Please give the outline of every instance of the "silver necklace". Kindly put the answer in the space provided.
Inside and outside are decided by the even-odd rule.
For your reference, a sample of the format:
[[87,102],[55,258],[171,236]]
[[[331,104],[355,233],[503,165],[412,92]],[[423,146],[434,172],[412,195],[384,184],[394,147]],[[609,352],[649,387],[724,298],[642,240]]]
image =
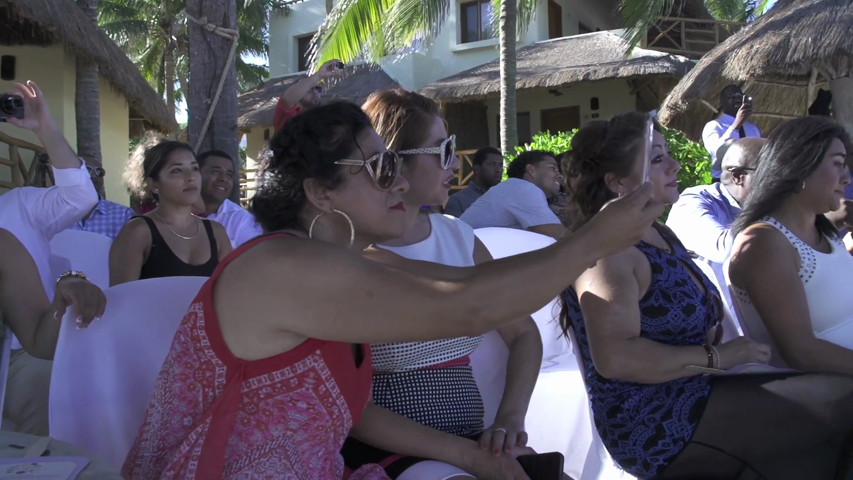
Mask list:
[[153,212],[165,225],[170,232],[177,237],[185,240],[189,240],[195,237],[199,233],[200,229],[197,221],[193,223],[195,223],[196,229],[194,233],[189,236],[185,236],[181,235],[175,231],[165,219],[155,210]]

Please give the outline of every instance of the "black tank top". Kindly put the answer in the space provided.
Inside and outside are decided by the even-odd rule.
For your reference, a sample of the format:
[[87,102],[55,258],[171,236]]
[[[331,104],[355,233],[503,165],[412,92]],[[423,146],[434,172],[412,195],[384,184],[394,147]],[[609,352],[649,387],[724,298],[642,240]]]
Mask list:
[[192,265],[184,262],[175,255],[161,235],[153,220],[145,216],[140,216],[146,223],[152,235],[152,245],[147,259],[141,268],[140,279],[154,278],[174,276],[211,276],[219,262],[217,245],[209,219],[202,221],[210,243],[211,256],[208,261],[200,265]]

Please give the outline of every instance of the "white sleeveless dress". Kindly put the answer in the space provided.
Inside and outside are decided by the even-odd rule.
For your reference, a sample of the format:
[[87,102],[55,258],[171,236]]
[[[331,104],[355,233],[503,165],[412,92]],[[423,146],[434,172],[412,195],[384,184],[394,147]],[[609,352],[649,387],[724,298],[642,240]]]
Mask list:
[[[371,344],[371,354],[374,371],[373,384],[373,395],[375,403],[430,427],[455,435],[470,436],[479,434],[483,429],[484,406],[469,361],[469,356],[482,341],[482,336],[425,341]],[[415,244],[404,246],[377,246],[407,258],[453,266],[465,267],[474,265],[473,252],[475,241],[473,229],[455,217],[439,214],[430,214],[431,232],[427,238]]]
[[[825,253],[815,250],[796,236],[779,221],[771,217],[765,217],[760,221],[780,230],[797,250],[801,261],[798,273],[803,285],[807,301],[813,331],[816,337],[853,350],[853,296],[850,291],[853,286],[853,257],[848,253],[840,239],[826,238],[832,249],[831,253]],[[733,285],[733,290],[740,305],[755,310],[745,290]]]

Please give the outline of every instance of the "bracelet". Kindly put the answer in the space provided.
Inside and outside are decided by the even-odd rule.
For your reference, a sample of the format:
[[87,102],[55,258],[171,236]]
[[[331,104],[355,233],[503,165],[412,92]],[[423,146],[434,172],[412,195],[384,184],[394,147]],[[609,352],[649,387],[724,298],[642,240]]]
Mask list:
[[68,270],[60,274],[57,279],[55,285],[58,286],[61,281],[66,278],[73,277],[78,278],[84,280],[88,280],[87,276],[81,271],[72,270]]
[[720,369],[721,363],[721,361],[719,353],[715,346],[712,345],[708,347],[710,347],[710,351],[712,352],[713,356],[714,364],[713,368],[718,369]]
[[707,368],[715,368],[716,363],[714,353],[717,350],[712,346],[704,343],[703,348],[705,349],[707,357]]

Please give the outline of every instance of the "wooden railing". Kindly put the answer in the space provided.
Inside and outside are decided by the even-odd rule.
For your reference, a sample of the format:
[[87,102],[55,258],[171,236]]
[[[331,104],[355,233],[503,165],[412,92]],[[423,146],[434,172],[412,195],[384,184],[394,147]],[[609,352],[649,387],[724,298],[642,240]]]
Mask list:
[[695,59],[700,57],[727,38],[742,28],[746,24],[742,22],[731,22],[691,18],[671,17],[661,17],[657,23],[649,29],[648,40],[645,47],[651,49],[676,54]]
[[[470,180],[473,176],[473,169],[472,158],[476,150],[465,150],[455,152],[460,160],[460,167],[456,173],[454,181],[452,182],[451,189],[453,191],[465,188]],[[256,190],[256,180],[257,169],[245,169],[240,171],[240,202],[244,207],[248,207],[248,201],[254,194]]]
[[249,199],[253,196],[257,188],[256,183],[257,168],[253,169],[244,169],[240,171],[239,186],[240,198],[240,202],[243,207],[248,208]]
[[[0,131],[0,144],[5,144],[8,148],[8,158],[0,157],[0,165],[11,168],[11,173],[8,180],[0,180],[0,189],[9,189],[32,184],[38,170],[39,164],[39,156],[45,152],[44,147],[10,136]],[[29,163],[25,162],[22,151],[27,151],[31,152]]]
[[460,161],[460,167],[456,173],[456,177],[451,187],[451,191],[459,190],[465,188],[473,176],[473,156],[476,150],[463,150],[455,152]]

